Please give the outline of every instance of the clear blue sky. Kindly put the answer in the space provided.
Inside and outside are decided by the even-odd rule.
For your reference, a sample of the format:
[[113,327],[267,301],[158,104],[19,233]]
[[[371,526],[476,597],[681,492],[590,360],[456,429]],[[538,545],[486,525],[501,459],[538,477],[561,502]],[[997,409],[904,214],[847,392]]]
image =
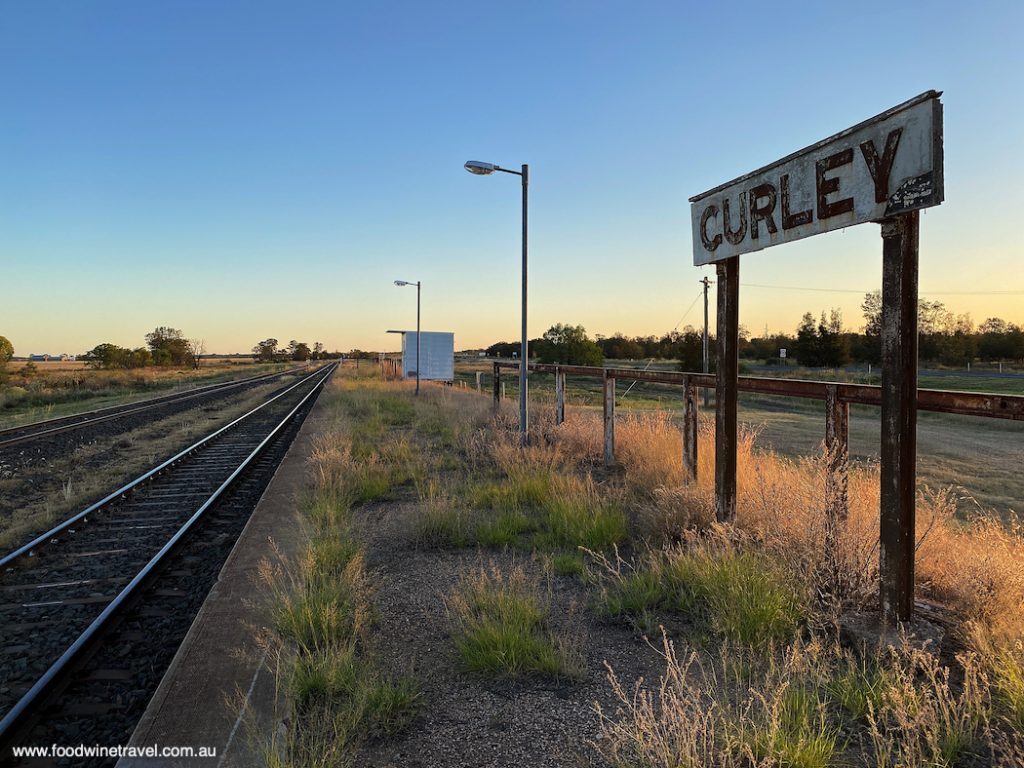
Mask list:
[[[592,333],[661,333],[675,326],[696,296],[703,270],[692,267],[687,198],[931,88],[945,91],[946,203],[922,217],[921,292],[981,321],[991,314],[1024,323],[1024,294],[953,295],[945,291],[1024,291],[1020,226],[1024,2],[821,3],[412,3],[6,0],[0,4],[0,328],[19,352],[80,352],[104,340],[135,347],[155,325],[173,325],[218,351],[246,350],[262,338],[321,340],[331,349],[395,347],[385,330],[415,324],[415,295],[392,285],[394,278],[424,281],[424,328],[455,331],[458,348],[518,337],[519,189],[515,176],[470,177],[461,167],[468,158],[531,167],[531,335],[557,322],[582,323]],[[742,283],[868,290],[880,283],[880,238],[873,224],[744,257]],[[851,326],[859,326],[859,295],[746,287],[741,292],[741,321],[753,330],[793,330],[803,311],[839,306]]]

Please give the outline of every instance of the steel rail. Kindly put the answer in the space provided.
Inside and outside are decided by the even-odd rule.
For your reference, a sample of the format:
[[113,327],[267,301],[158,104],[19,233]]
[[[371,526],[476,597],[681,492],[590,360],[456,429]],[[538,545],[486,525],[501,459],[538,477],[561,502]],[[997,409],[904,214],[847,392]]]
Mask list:
[[[284,375],[289,371],[273,372],[232,382],[223,382],[204,386],[184,392],[174,393],[131,403],[103,408],[7,428],[0,431],[0,449],[33,440],[39,438],[105,422],[112,419],[134,414],[156,407],[235,388]],[[10,438],[2,438],[6,434],[20,432],[25,430],[36,430],[23,435],[16,435]],[[48,428],[38,429],[47,425],[53,425]],[[58,424],[61,422],[71,422],[66,424]]]
[[[825,400],[830,389],[834,388],[839,402],[878,406],[881,404],[881,387],[874,385],[764,377],[740,376],[738,389],[742,392],[820,400]],[[918,410],[959,415],[1016,420],[1024,420],[1024,396],[929,389],[918,389]],[[530,364],[527,370],[539,373],[562,373],[573,376],[617,379],[674,385],[690,384],[694,386],[715,389],[717,379],[711,374],[584,366],[541,364]],[[495,362],[495,369],[519,370],[519,363]]]
[[[68,667],[117,611],[134,593],[206,512],[212,506],[296,413],[319,389],[335,369],[332,364],[310,391],[269,433],[232,473],[192,515],[78,637],[72,644],[6,714],[0,722],[0,743],[4,742],[7,736],[28,712],[31,707],[50,686],[59,675]],[[274,398],[274,400],[322,372],[318,371]],[[242,418],[252,414],[263,407],[265,403]],[[223,428],[213,434],[221,434]]]
[[323,369],[317,371],[274,396],[248,412],[184,449],[169,459],[79,512],[17,549],[0,558],[0,568],[29,553],[35,548],[63,532],[71,526],[118,498],[128,493],[145,482],[232,428],[250,416],[309,380],[320,373]]

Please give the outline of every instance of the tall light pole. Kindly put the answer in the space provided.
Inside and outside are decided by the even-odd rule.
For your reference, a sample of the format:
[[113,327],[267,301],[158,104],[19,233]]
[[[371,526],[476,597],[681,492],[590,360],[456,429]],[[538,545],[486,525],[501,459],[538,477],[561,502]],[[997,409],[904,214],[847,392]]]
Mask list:
[[464,166],[467,171],[476,175],[489,175],[496,171],[520,176],[522,185],[522,272],[521,327],[520,374],[519,399],[520,403],[520,432],[521,444],[526,445],[528,438],[528,393],[527,370],[529,361],[528,350],[527,319],[528,273],[528,199],[529,165],[521,164],[521,171],[506,169],[494,164],[477,161],[467,161]]
[[416,384],[415,395],[419,396],[420,388],[420,353],[421,343],[420,320],[420,309],[421,285],[420,281],[413,282],[400,280],[394,281],[396,286],[404,286],[415,285],[417,289],[417,313],[416,336]]

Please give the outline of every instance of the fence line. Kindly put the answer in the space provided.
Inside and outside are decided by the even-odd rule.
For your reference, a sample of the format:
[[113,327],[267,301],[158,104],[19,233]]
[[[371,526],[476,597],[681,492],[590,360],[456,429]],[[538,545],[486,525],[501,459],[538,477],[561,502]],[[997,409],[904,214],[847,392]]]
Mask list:
[[[845,518],[848,512],[847,475],[850,403],[881,406],[881,386],[871,385],[762,377],[739,376],[738,390],[742,392],[820,400],[824,402],[825,442],[829,458],[826,506],[829,516],[835,519]],[[557,425],[565,421],[566,375],[599,379],[603,382],[604,460],[609,467],[615,463],[615,385],[618,380],[676,385],[683,387],[682,461],[686,478],[696,480],[697,466],[699,411],[697,393],[698,388],[715,388],[717,378],[711,374],[643,370],[639,369],[539,364],[530,364],[527,371],[555,375],[555,412]],[[918,389],[918,410],[990,418],[1024,421],[1024,396],[924,389]],[[496,407],[503,397],[502,369],[519,371],[519,362],[493,362],[493,398]]]

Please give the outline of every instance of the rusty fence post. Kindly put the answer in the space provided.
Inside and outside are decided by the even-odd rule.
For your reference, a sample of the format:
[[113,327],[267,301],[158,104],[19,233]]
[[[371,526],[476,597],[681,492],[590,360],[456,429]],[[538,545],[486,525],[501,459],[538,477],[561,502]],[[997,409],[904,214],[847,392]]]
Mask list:
[[556,367],[555,378],[555,394],[556,398],[555,413],[555,420],[557,426],[565,422],[565,390],[566,380],[565,373]]
[[476,371],[475,373],[476,385],[476,389],[478,393],[482,393],[482,371]]
[[889,626],[911,619],[913,611],[915,562],[917,379],[918,330],[917,325],[919,225],[919,211],[913,211],[881,221],[883,246],[882,315],[881,447],[880,592],[883,621]]
[[716,401],[715,464],[715,503],[716,517],[719,522],[733,522],[736,516],[737,496],[737,451],[738,441],[737,418],[738,382],[738,311],[739,289],[739,257],[735,256],[716,263],[717,279]]
[[838,386],[829,384],[826,388],[825,413],[825,436],[826,458],[828,463],[826,481],[826,510],[831,523],[845,520],[848,515],[848,454],[849,432],[849,404],[839,399]]
[[499,407],[502,395],[502,384],[500,374],[500,368],[496,362],[493,367],[493,403],[495,411],[497,411]]
[[613,467],[615,460],[614,445],[615,394],[616,386],[614,377],[610,376],[606,370],[603,375],[604,411],[604,462],[606,467]]
[[686,376],[684,387],[683,442],[683,458],[684,478],[694,482],[697,480],[698,464],[698,445],[699,415],[696,389],[691,378]]

